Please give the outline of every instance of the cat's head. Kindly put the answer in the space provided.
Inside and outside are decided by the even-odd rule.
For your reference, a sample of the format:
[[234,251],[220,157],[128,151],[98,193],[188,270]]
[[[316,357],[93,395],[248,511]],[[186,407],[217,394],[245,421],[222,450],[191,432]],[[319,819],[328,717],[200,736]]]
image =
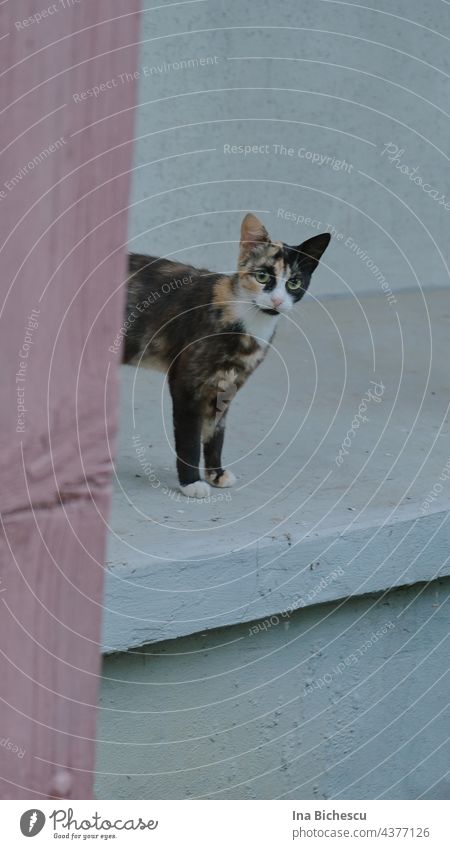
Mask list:
[[264,312],[274,315],[288,312],[303,296],[309,285],[311,276],[330,241],[330,233],[324,233],[312,237],[296,247],[289,246],[280,241],[272,241],[265,227],[253,213],[247,213],[242,222],[238,269],[239,281],[243,297]]

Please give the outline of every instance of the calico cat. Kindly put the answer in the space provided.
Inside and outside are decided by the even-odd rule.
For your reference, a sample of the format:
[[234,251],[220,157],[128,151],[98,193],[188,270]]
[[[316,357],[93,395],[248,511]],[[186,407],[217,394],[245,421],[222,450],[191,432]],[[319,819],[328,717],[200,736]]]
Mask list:
[[[266,229],[256,216],[250,213],[243,218],[237,273],[227,276],[165,259],[135,254],[130,254],[127,299],[126,331],[123,363],[160,369],[167,373],[172,399],[177,468],[181,491],[188,497],[205,498],[210,491],[209,484],[218,487],[230,487],[236,481],[233,473],[222,468],[222,455],[226,418],[230,400],[264,358],[275,333],[279,316],[290,311],[306,292],[311,276],[330,240],[329,232],[314,236],[297,247],[271,240]],[[201,479],[199,468],[202,443],[205,463],[205,481]]]

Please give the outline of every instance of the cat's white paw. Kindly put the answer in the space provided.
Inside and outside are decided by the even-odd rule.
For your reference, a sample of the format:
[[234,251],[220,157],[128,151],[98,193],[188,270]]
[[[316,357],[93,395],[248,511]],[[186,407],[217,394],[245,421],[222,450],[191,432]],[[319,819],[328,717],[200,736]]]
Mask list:
[[187,497],[201,499],[208,497],[210,493],[210,487],[208,483],[201,480],[195,482],[188,485],[182,486],[180,484],[180,489],[183,494]]
[[226,470],[220,477],[216,479],[214,474],[210,475],[207,474],[207,476],[209,483],[216,487],[225,488],[232,487],[236,481],[236,478],[233,472]]

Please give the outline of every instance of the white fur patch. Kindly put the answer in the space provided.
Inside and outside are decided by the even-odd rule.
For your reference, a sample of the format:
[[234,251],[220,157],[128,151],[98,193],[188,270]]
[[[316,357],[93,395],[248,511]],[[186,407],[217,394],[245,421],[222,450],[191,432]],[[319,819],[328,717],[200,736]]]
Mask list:
[[[247,302],[240,300],[238,310],[238,316],[245,326],[245,330],[249,335],[253,336],[260,345],[265,348],[274,334],[279,315],[270,315],[261,311],[258,307],[247,298]],[[266,305],[270,309],[272,305]]]
[[208,419],[203,422],[202,429],[202,441],[203,443],[207,442],[211,439],[214,434],[216,427],[216,423],[214,419]]
[[216,482],[212,476],[207,475],[209,481],[213,486],[221,488],[227,488],[233,486],[236,481],[236,478],[233,472],[226,470]]
[[180,485],[180,489],[183,494],[188,497],[199,499],[207,498],[210,493],[210,487],[208,483],[200,480],[185,486]]

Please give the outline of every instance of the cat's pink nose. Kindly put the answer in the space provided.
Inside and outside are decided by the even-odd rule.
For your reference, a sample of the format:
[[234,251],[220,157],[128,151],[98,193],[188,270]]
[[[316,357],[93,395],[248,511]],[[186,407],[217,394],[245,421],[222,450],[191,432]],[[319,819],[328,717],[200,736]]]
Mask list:
[[283,302],[283,298],[278,296],[272,296],[271,299],[272,303],[275,308],[278,308]]

